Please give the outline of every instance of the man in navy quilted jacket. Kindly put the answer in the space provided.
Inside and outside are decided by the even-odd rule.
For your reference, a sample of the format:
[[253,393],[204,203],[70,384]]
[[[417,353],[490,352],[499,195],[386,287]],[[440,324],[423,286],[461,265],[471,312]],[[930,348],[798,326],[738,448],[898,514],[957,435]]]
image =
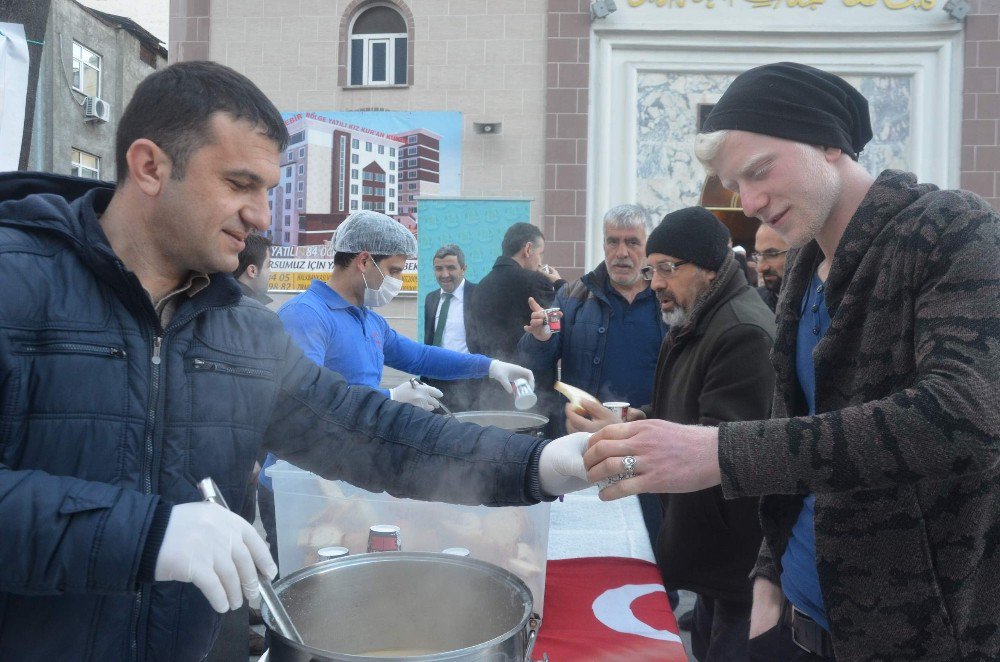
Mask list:
[[[202,502],[196,483],[212,476],[230,504],[241,504],[255,458],[263,448],[317,474],[397,496],[499,506],[529,504],[585,485],[581,434],[546,443],[527,436],[455,422],[391,400],[369,388],[348,386],[341,377],[308,360],[286,334],[274,313],[243,295],[232,275],[248,235],[269,229],[268,190],[278,182],[281,154],[290,139],[278,111],[250,81],[222,64],[187,61],[155,72],[139,85],[116,130],[117,186],[52,175],[9,173],[0,175],[0,464],[0,660],[202,660],[212,644],[220,613],[237,607],[258,592],[257,572],[273,576],[276,569],[265,544],[246,521],[216,505]],[[441,479],[446,474],[462,475],[462,481]]]

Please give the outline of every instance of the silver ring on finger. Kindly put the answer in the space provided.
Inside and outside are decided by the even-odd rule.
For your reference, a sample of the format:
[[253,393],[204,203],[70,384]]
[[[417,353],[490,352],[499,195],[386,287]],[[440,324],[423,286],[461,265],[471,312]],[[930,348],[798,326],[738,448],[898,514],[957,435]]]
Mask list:
[[635,468],[637,462],[635,457],[631,455],[622,457],[623,475],[625,479],[633,478],[636,474]]

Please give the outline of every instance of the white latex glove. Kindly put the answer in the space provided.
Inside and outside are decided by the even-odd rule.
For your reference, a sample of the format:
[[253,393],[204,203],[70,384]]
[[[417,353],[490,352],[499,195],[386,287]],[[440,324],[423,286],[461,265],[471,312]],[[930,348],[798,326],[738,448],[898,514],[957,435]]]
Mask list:
[[539,480],[541,488],[546,494],[554,496],[590,487],[583,461],[583,454],[587,450],[590,433],[578,432],[553,440],[543,448],[539,461]]
[[411,380],[401,384],[390,390],[390,396],[392,400],[411,404],[427,411],[432,411],[440,407],[440,402],[436,399],[444,396],[440,390],[418,381]]
[[241,607],[244,595],[250,601],[259,596],[258,569],[271,579],[276,575],[277,569],[270,555],[268,546],[252,526],[239,516],[213,503],[197,502],[173,506],[155,567],[154,577],[156,581],[178,581],[192,583],[201,590],[215,611],[222,613]]
[[533,374],[529,369],[514,364],[502,362],[495,359],[490,363],[488,376],[502,385],[508,393],[513,393],[514,390],[513,383],[516,379],[523,378],[527,380],[533,390],[535,386],[535,382]]

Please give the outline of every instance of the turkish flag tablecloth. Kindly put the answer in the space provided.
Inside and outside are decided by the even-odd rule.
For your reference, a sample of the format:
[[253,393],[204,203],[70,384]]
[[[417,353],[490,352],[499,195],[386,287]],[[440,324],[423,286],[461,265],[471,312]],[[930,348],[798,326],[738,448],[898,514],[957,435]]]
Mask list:
[[601,557],[554,560],[547,562],[544,610],[541,629],[532,655],[534,660],[541,660],[546,653],[551,662],[644,662],[685,662],[687,658],[657,566],[650,562],[632,558]]

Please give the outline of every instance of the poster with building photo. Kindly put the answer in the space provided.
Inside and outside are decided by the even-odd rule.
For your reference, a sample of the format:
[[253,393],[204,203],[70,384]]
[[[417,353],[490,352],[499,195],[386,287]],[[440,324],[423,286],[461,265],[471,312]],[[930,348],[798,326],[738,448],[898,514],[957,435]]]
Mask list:
[[[269,236],[273,241],[270,290],[292,292],[306,290],[313,279],[326,279],[333,266],[332,236],[345,217],[358,210],[376,210],[397,220],[418,237],[419,195],[460,195],[461,153],[461,112],[319,112],[282,113],[291,138],[289,146],[282,155],[280,184],[268,194],[271,213]],[[416,291],[416,260],[410,260],[404,273],[404,291]]]

